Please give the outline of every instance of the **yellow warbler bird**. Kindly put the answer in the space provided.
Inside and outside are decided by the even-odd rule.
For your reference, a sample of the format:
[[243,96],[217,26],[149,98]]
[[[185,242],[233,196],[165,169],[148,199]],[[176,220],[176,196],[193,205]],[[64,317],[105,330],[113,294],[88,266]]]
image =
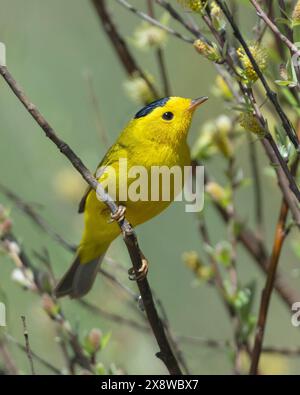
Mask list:
[[[129,169],[135,166],[143,166],[149,174],[153,166],[166,166],[170,169],[174,166],[184,167],[190,165],[190,152],[186,141],[194,110],[201,104],[206,101],[208,97],[201,97],[193,100],[179,97],[167,97],[150,103],[140,110],[124,129],[113,146],[109,149],[99,166],[102,170],[108,167],[115,169],[116,179],[116,196],[119,196],[118,186],[120,181],[119,160],[125,158]],[[85,229],[73,263],[56,287],[55,292],[58,297],[68,295],[73,298],[77,298],[86,294],[91,288],[95,279],[99,266],[110,244],[120,233],[120,229],[116,221],[112,222],[110,213],[106,205],[98,199],[95,191],[89,188],[85,194],[79,206],[79,212],[84,212]],[[121,208],[119,213],[112,219],[119,220],[123,217],[126,206],[126,218],[134,226],[144,223],[167,208],[174,196],[174,186],[170,186],[172,198],[167,202],[160,197],[156,202],[150,199],[134,201],[129,197],[125,202],[116,199]],[[97,175],[98,183],[107,180],[111,176],[104,171]],[[147,272],[147,264],[144,259],[140,278]],[[128,180],[128,188],[131,181]]]

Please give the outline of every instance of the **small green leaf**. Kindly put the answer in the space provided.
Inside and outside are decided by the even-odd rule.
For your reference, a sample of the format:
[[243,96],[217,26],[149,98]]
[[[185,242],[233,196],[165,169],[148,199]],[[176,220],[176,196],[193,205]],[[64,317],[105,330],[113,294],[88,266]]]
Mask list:
[[221,264],[225,267],[229,267],[231,264],[232,249],[232,245],[227,241],[226,242],[225,240],[218,243],[217,244],[215,248],[215,253],[214,255],[217,262]]
[[101,340],[101,347],[100,347],[102,351],[105,348],[109,341],[111,337],[111,332],[106,333],[108,334],[103,335],[102,339]]
[[276,80],[274,81],[277,85],[282,86],[286,86],[293,87],[297,85],[298,84],[293,81],[289,80]]

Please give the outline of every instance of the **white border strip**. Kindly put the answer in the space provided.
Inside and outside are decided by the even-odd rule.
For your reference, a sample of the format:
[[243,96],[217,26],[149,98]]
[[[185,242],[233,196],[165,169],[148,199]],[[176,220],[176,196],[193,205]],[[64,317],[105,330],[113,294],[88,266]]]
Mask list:
[[0,66],[6,66],[6,47],[4,43],[0,42]]

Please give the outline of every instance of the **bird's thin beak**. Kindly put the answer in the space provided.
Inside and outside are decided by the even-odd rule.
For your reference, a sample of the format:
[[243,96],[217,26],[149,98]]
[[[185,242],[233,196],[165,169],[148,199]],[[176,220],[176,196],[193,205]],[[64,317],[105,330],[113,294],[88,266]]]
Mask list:
[[188,110],[193,111],[199,106],[208,100],[208,97],[204,96],[202,97],[201,97],[194,99],[191,101],[191,105],[189,106]]

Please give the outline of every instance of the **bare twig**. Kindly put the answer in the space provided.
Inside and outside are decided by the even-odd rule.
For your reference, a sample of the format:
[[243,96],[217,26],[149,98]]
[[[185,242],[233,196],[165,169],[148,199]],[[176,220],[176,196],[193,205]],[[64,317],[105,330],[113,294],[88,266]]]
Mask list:
[[[279,40],[287,46],[290,50],[291,56],[295,55],[299,56],[300,54],[299,48],[292,42],[293,38],[293,32],[287,24],[285,24],[285,28],[287,36],[281,33],[277,26],[274,23],[269,16],[265,13],[256,0],[251,0],[252,5],[255,7],[258,16],[265,22],[265,26],[270,28],[274,34],[277,42]],[[298,82],[298,86],[299,88],[300,76],[300,70],[298,64],[294,64],[293,66],[295,70],[297,76]],[[284,2],[279,0],[280,9],[281,11],[281,15],[284,16],[284,12],[285,8]],[[297,96],[294,91],[292,87],[291,90],[296,98]],[[280,49],[281,54],[284,52]],[[280,48],[280,44],[279,47]]]
[[[14,79],[5,66],[0,66],[0,73],[14,93],[34,119],[40,126],[50,140],[55,144],[62,154],[66,157],[85,180],[97,193],[101,200],[105,203],[112,213],[116,213],[118,209],[117,205],[92,175],[80,159],[70,147],[70,146],[58,137],[54,130],[39,111],[34,104],[31,103],[23,91]],[[142,297],[145,310],[151,326],[152,330],[160,349],[159,357],[165,364],[171,374],[182,374],[164,331],[163,325],[160,319],[154,304],[151,290],[146,277],[142,280],[137,282],[138,287]],[[137,274],[142,264],[142,256],[134,230],[126,219],[118,223],[123,233],[124,241],[128,250],[134,269]]]
[[229,341],[223,340],[209,339],[200,337],[185,335],[178,335],[177,337],[179,341],[185,343],[195,345],[203,345],[210,348],[217,349],[222,349],[228,347],[232,347],[232,345]]
[[[162,48],[158,47],[156,51],[157,60],[160,72],[162,83],[163,81],[164,91],[164,96],[168,97],[169,95],[170,97],[170,86],[168,74],[166,68],[166,64],[163,51]],[[153,0],[148,0],[147,2],[148,6],[148,10],[149,16],[153,18],[155,17],[153,4]]]
[[23,325],[23,332],[25,341],[26,351],[27,356],[29,361],[31,372],[32,375],[36,375],[35,370],[33,362],[33,358],[31,349],[29,341],[29,335],[26,323],[26,319],[25,316],[21,316],[22,321]]
[[31,204],[27,203],[16,194],[5,186],[0,183],[0,192],[2,193],[9,199],[22,211],[41,229],[51,236],[55,240],[68,249],[74,252],[76,248],[72,244],[67,241],[60,235],[51,228],[51,227],[34,208]]
[[[178,335],[178,340],[183,343],[194,345],[199,345],[214,349],[232,348],[233,344],[228,340],[221,340],[205,338],[193,336],[183,335]],[[299,357],[300,353],[300,348],[298,347],[294,348],[290,347],[278,346],[265,346],[262,351],[263,353],[274,354],[279,354],[291,357]]]
[[0,354],[2,357],[3,362],[5,369],[5,374],[16,375],[20,374],[14,360],[13,359],[3,339],[1,339],[0,342]]
[[[267,274],[268,264],[268,258],[269,254],[261,240],[255,234],[252,230],[244,225],[240,219],[236,216],[234,219],[236,223],[239,223],[241,227],[241,230],[238,235],[238,239],[254,260],[254,261],[263,272]],[[290,307],[295,301],[300,300],[300,294],[295,290],[291,288],[286,278],[282,274],[277,271],[277,274],[275,284],[275,288],[277,292],[290,311]],[[231,214],[222,206],[218,202],[214,201],[212,203],[219,214],[225,223],[228,223],[231,219]],[[206,182],[210,181],[206,173]]]
[[219,5],[230,24],[236,37],[241,44],[251,63],[253,67],[264,87],[267,96],[273,104],[276,111],[281,120],[284,129],[291,142],[292,142],[298,153],[299,153],[299,142],[294,129],[286,114],[279,103],[277,97],[276,93],[272,91],[259,67],[254,58],[249,48],[232,16],[226,3],[222,0],[216,0],[217,4]]
[[162,7],[169,13],[171,17],[182,25],[187,30],[197,38],[198,38],[210,44],[211,44],[210,40],[206,37],[201,32],[196,25],[193,25],[189,23],[174,9],[170,3],[164,0],[155,0],[157,4],[158,4]]
[[300,350],[299,346],[298,348],[274,346],[265,346],[262,352],[264,353],[275,354],[279,354],[291,357],[299,357],[300,354]]
[[250,374],[257,374],[258,365],[262,347],[266,323],[272,291],[273,289],[276,276],[276,271],[282,247],[286,234],[285,227],[288,211],[288,206],[283,199],[281,206],[280,213],[277,224],[275,234],[273,249],[268,268],[268,272],[265,286],[262,293],[261,302],[258,321],[256,331],[255,341],[251,363]]
[[79,304],[89,311],[97,314],[112,321],[120,324],[129,326],[130,327],[139,331],[145,332],[149,332],[150,331],[150,327],[146,325],[140,323],[128,318],[126,318],[115,313],[112,313],[105,310],[101,307],[96,306],[85,300],[79,299],[78,302]]
[[262,19],[263,19],[267,26],[272,30],[274,34],[278,36],[281,41],[290,49],[292,53],[296,54],[300,54],[299,49],[296,45],[289,40],[284,34],[282,34],[278,28],[267,15],[260,6],[256,0],[250,0],[252,4],[255,8],[257,12],[257,15]]
[[[58,375],[60,375],[62,374],[60,370],[43,358],[38,355],[33,351],[31,349],[32,358],[47,368],[54,373]],[[27,353],[27,351],[26,346],[16,340],[16,339],[9,335],[5,335],[5,338],[10,342],[16,345],[18,348],[26,353]]]
[[292,214],[295,224],[299,229],[300,225],[300,214],[299,205],[297,200],[295,196],[291,191],[287,180],[286,175],[281,167],[277,157],[272,148],[269,141],[265,138],[262,142],[265,150],[269,158],[271,163],[274,167],[277,177],[278,184],[282,192],[283,196],[287,203]]
[[255,144],[250,135],[249,134],[248,140],[249,152],[250,164],[252,172],[252,176],[254,181],[254,194],[255,210],[256,222],[258,237],[262,239],[263,231],[263,201],[261,183],[260,175],[259,171],[259,167],[257,151]]
[[[129,319],[118,314],[109,312],[84,300],[79,300],[78,303],[88,310],[112,321],[126,325],[136,330],[150,333],[150,329],[147,319],[140,308],[138,308],[140,296],[134,292],[124,284],[119,281],[114,275],[101,267],[99,271],[103,276],[109,280],[120,289],[121,289],[133,300],[135,311],[141,312],[141,316],[145,321],[145,325],[141,324],[135,320]],[[178,345],[176,336],[173,333],[167,321],[167,317],[162,321],[167,332],[177,357],[187,374],[188,373],[188,369]],[[49,227],[45,219],[43,218],[31,208],[34,213],[34,217],[39,216],[40,220],[46,225],[44,231],[67,250],[73,253],[73,248],[71,248],[65,243],[61,243],[62,237],[53,237],[53,232],[49,233],[47,231]],[[74,364],[70,362],[70,359],[64,341],[60,345],[67,364],[69,367],[71,373],[74,374]],[[26,206],[24,207],[30,206],[29,204],[24,202],[23,199],[7,189],[11,200],[17,199],[21,207]],[[49,261],[49,258],[42,256],[38,253],[34,253],[43,263],[47,264],[47,267],[53,279],[52,268]],[[107,262],[125,270],[121,264],[110,258],[106,257]],[[33,269],[31,262],[27,260],[27,267],[30,267],[32,271]],[[157,303],[162,310],[163,308],[161,302],[157,300]],[[28,213],[28,210],[24,210],[25,214],[31,217]],[[164,310],[164,316],[166,317],[166,314]],[[38,274],[34,277],[38,278]],[[21,255],[24,255],[23,250]]]
[[111,42],[119,58],[125,69],[130,76],[137,74],[143,78],[146,82],[154,98],[158,98],[159,94],[154,86],[147,76],[139,66],[132,55],[124,39],[119,33],[117,28],[113,22],[107,9],[106,0],[91,0],[94,6],[100,19],[105,32],[106,32],[108,38]]
[[160,23],[160,22],[146,14],[141,11],[138,10],[125,0],[114,0],[116,1],[130,11],[135,14],[142,19],[156,26],[174,36],[188,43],[189,43],[193,44],[194,40],[187,37],[167,26]]
[[[219,292],[222,297],[222,300],[226,302],[225,304],[227,308],[228,307],[228,303],[227,302],[224,298],[224,296],[226,292],[223,284],[223,280],[217,263],[215,259],[212,255],[209,255],[209,258],[210,264],[214,274],[214,281]],[[206,245],[211,246],[211,243],[209,235],[204,216],[202,216],[199,220],[199,231],[201,235],[203,241]],[[231,306],[229,309],[231,315]]]
[[88,91],[92,107],[93,107],[96,121],[96,125],[102,142],[103,143],[105,148],[109,148],[109,142],[107,133],[103,125],[100,112],[99,103],[94,87],[92,78],[91,74],[88,70],[84,75],[85,78],[87,83]]

